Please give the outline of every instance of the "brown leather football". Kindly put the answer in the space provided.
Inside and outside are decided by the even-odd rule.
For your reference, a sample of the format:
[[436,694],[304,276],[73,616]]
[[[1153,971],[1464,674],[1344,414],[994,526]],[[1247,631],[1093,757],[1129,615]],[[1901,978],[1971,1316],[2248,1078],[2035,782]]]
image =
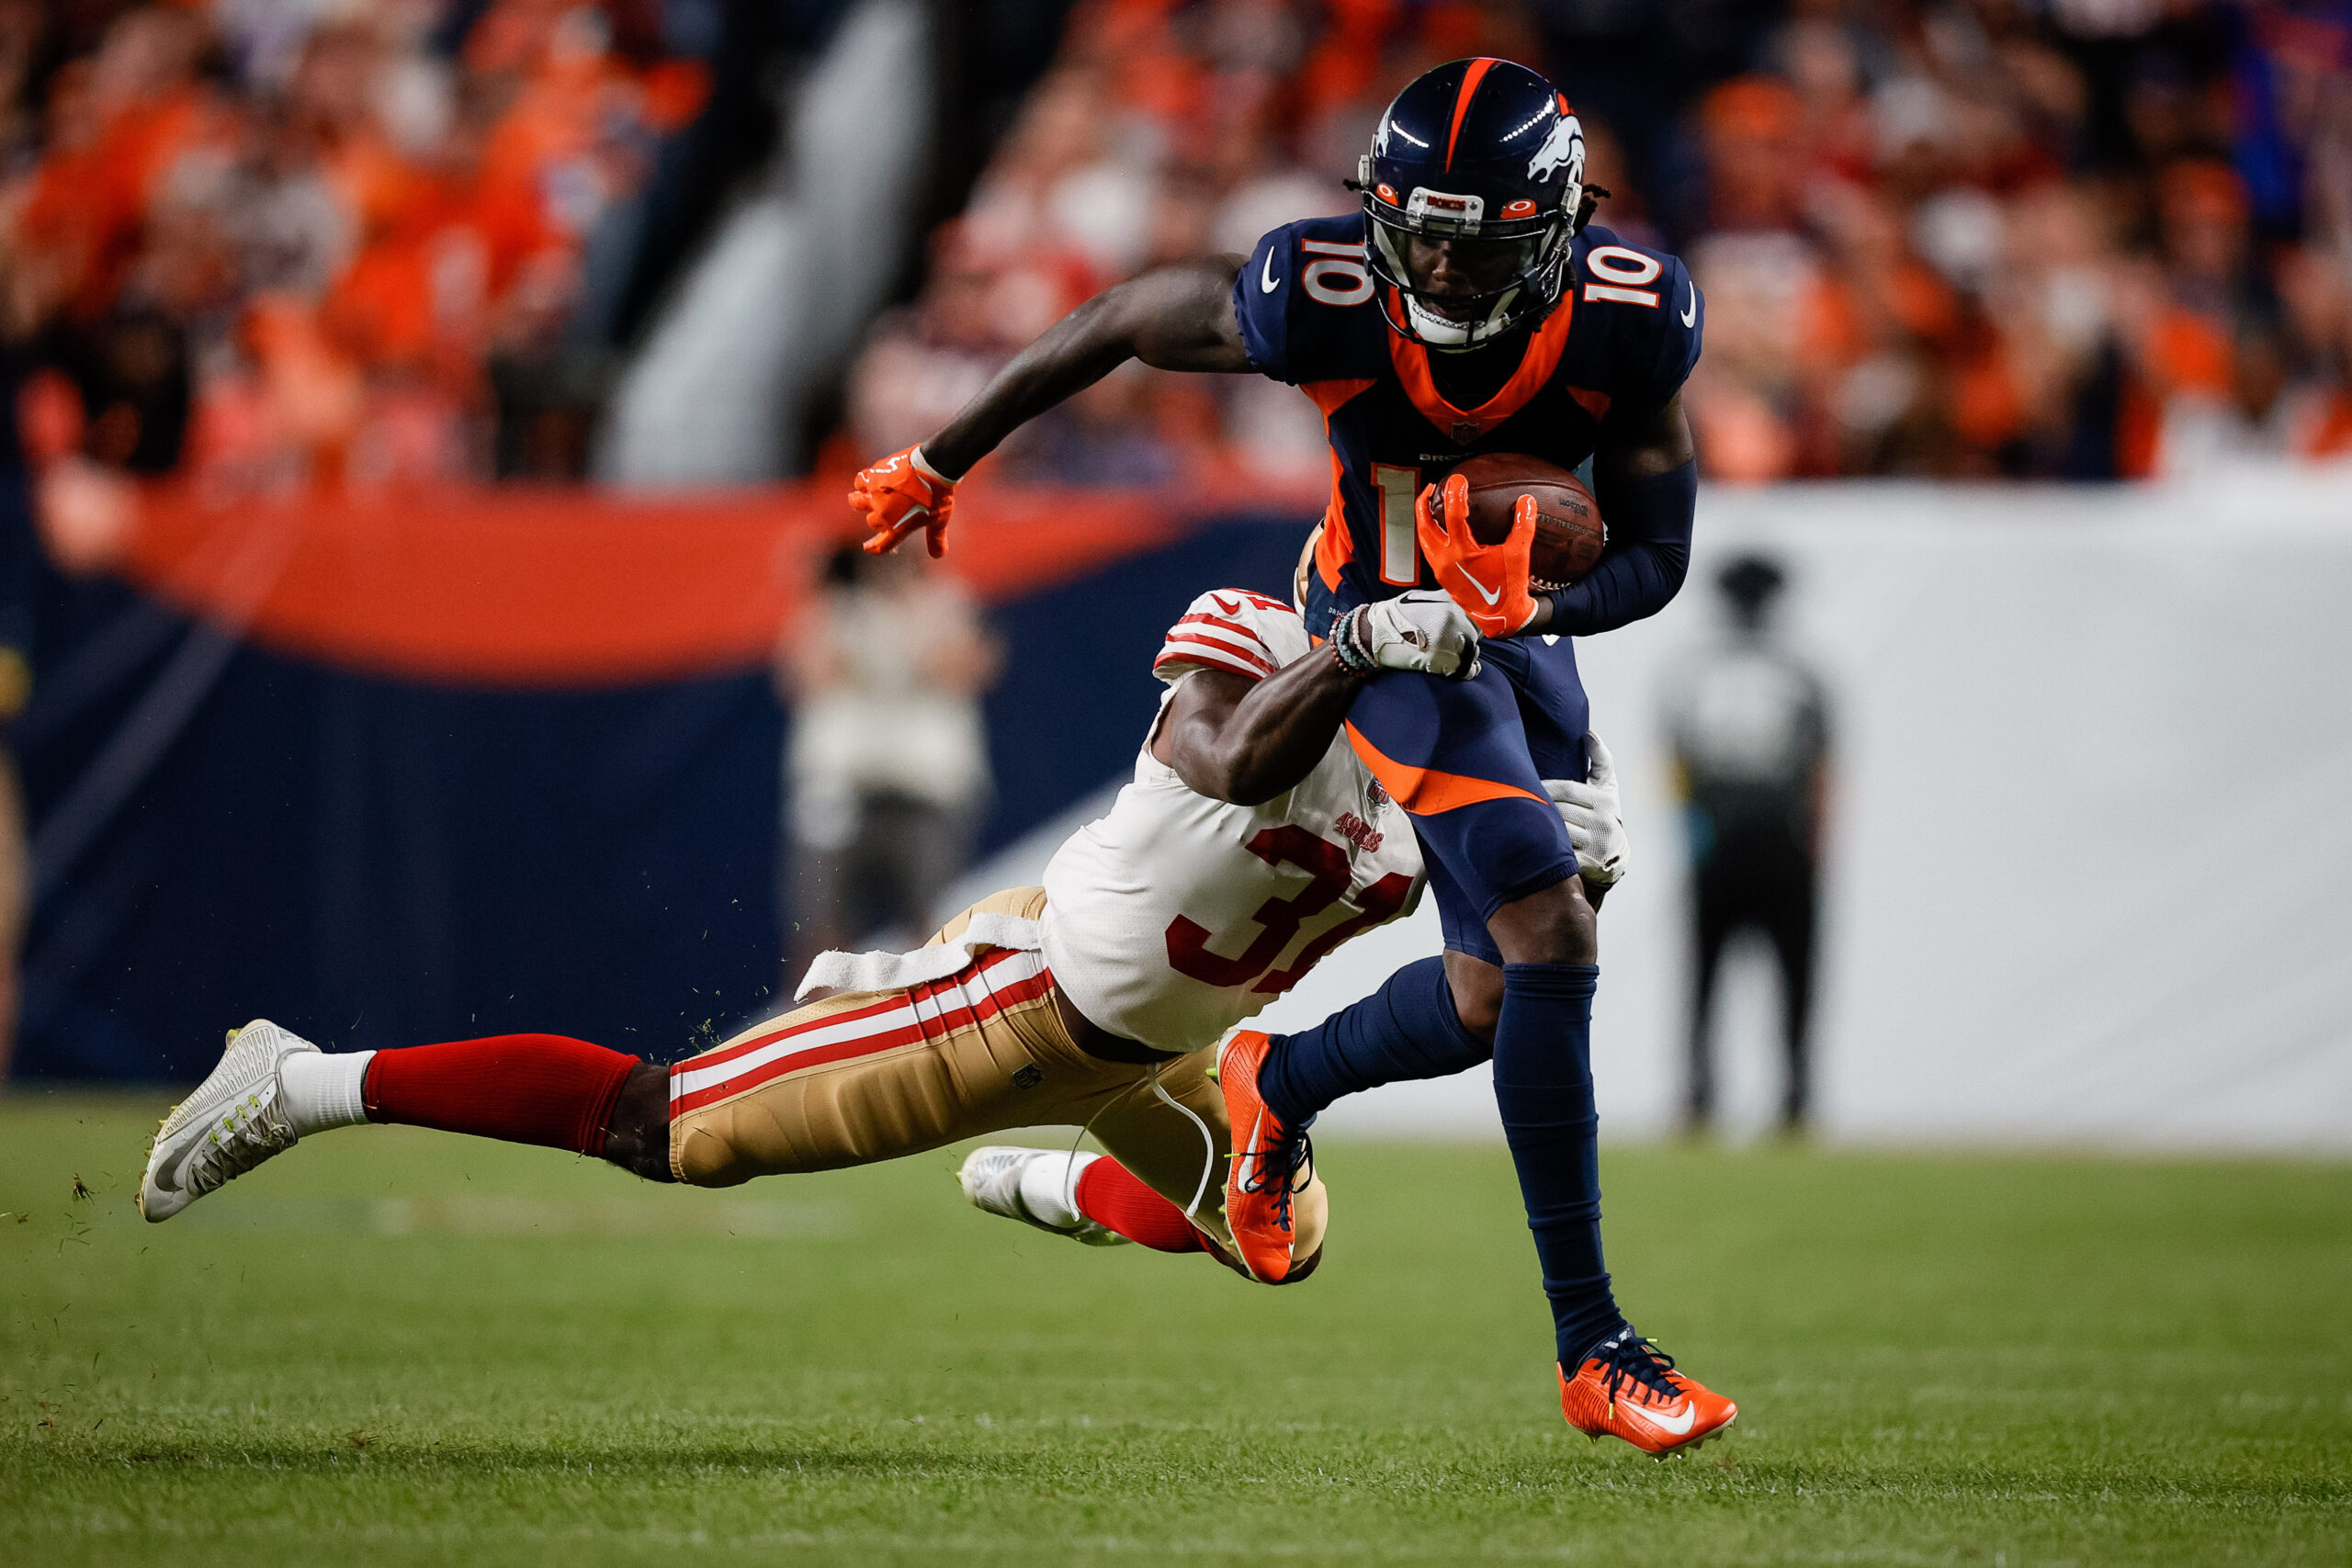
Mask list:
[[1519,496],[1533,495],[1537,505],[1537,529],[1530,558],[1532,586],[1538,592],[1568,586],[1590,570],[1600,558],[1606,538],[1605,526],[1592,492],[1571,472],[1525,454],[1498,453],[1472,457],[1453,470],[1467,479],[1470,488],[1470,525],[1474,536],[1483,544],[1500,544],[1509,535]]

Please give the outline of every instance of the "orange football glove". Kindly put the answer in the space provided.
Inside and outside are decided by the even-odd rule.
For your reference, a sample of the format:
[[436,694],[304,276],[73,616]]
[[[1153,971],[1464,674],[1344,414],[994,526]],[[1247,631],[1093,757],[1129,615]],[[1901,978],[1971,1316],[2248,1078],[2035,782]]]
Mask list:
[[875,532],[862,545],[866,553],[888,554],[918,527],[925,529],[928,552],[935,559],[946,552],[945,530],[952,511],[954,481],[937,473],[922,457],[919,446],[910,446],[857,473],[847,499],[851,507],[865,514],[866,523]]
[[1539,606],[1530,589],[1530,558],[1536,528],[1536,503],[1532,496],[1521,495],[1516,504],[1512,527],[1504,542],[1490,546],[1478,544],[1469,526],[1469,485],[1459,472],[1446,479],[1439,513],[1440,491],[1437,486],[1427,487],[1416,502],[1416,526],[1420,550],[1442,585],[1487,637],[1509,637],[1526,628]]

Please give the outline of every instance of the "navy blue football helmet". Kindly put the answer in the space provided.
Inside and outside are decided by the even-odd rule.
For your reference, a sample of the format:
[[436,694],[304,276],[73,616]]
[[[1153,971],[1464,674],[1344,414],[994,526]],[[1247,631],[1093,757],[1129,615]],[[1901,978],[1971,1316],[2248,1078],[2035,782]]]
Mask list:
[[1538,73],[1509,61],[1482,58],[1453,62],[1425,73],[1398,95],[1383,116],[1371,152],[1360,161],[1358,180],[1368,217],[1368,264],[1384,286],[1381,303],[1393,329],[1440,352],[1471,350],[1545,316],[1561,298],[1573,236],[1589,214],[1582,129],[1566,99]]

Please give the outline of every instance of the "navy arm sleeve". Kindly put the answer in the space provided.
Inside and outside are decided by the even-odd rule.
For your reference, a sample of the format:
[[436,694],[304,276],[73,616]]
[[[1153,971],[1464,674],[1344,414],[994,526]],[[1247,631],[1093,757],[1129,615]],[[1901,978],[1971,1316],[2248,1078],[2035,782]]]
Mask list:
[[1599,480],[1597,496],[1609,535],[1609,548],[1591,572],[1571,587],[1552,592],[1553,615],[1544,631],[1573,636],[1589,636],[1612,630],[1657,613],[1677,594],[1688,571],[1697,483],[1695,461],[1664,474],[1637,479]]
[[[1677,594],[1687,574],[1692,535],[1697,479],[1695,462],[1667,473],[1638,479],[1613,479],[1596,473],[1596,497],[1608,531],[1608,547],[1595,569],[1577,583],[1552,594],[1553,615],[1545,631],[1581,637],[1607,632],[1658,613]],[[1632,311],[1649,329],[1627,344],[1629,360],[1620,371],[1638,407],[1660,408],[1681,389],[1701,354],[1703,301],[1679,259],[1667,257],[1660,309]]]

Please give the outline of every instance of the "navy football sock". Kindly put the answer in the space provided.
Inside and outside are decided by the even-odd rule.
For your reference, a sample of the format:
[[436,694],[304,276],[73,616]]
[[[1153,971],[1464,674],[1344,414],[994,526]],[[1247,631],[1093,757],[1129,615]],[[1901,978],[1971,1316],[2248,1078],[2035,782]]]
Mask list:
[[1504,994],[1493,1055],[1497,1105],[1511,1150],[1555,1319],[1558,1358],[1571,1374],[1589,1347],[1623,1325],[1604,1265],[1600,1224],[1596,1109],[1589,1066],[1589,1019],[1598,974],[1596,964],[1506,964]]
[[1381,1084],[1450,1076],[1487,1059],[1490,1049],[1461,1025],[1440,957],[1410,964],[1392,976],[1380,990],[1300,1033],[1275,1038],[1257,1076],[1258,1091],[1286,1125],[1296,1129],[1340,1098]]

